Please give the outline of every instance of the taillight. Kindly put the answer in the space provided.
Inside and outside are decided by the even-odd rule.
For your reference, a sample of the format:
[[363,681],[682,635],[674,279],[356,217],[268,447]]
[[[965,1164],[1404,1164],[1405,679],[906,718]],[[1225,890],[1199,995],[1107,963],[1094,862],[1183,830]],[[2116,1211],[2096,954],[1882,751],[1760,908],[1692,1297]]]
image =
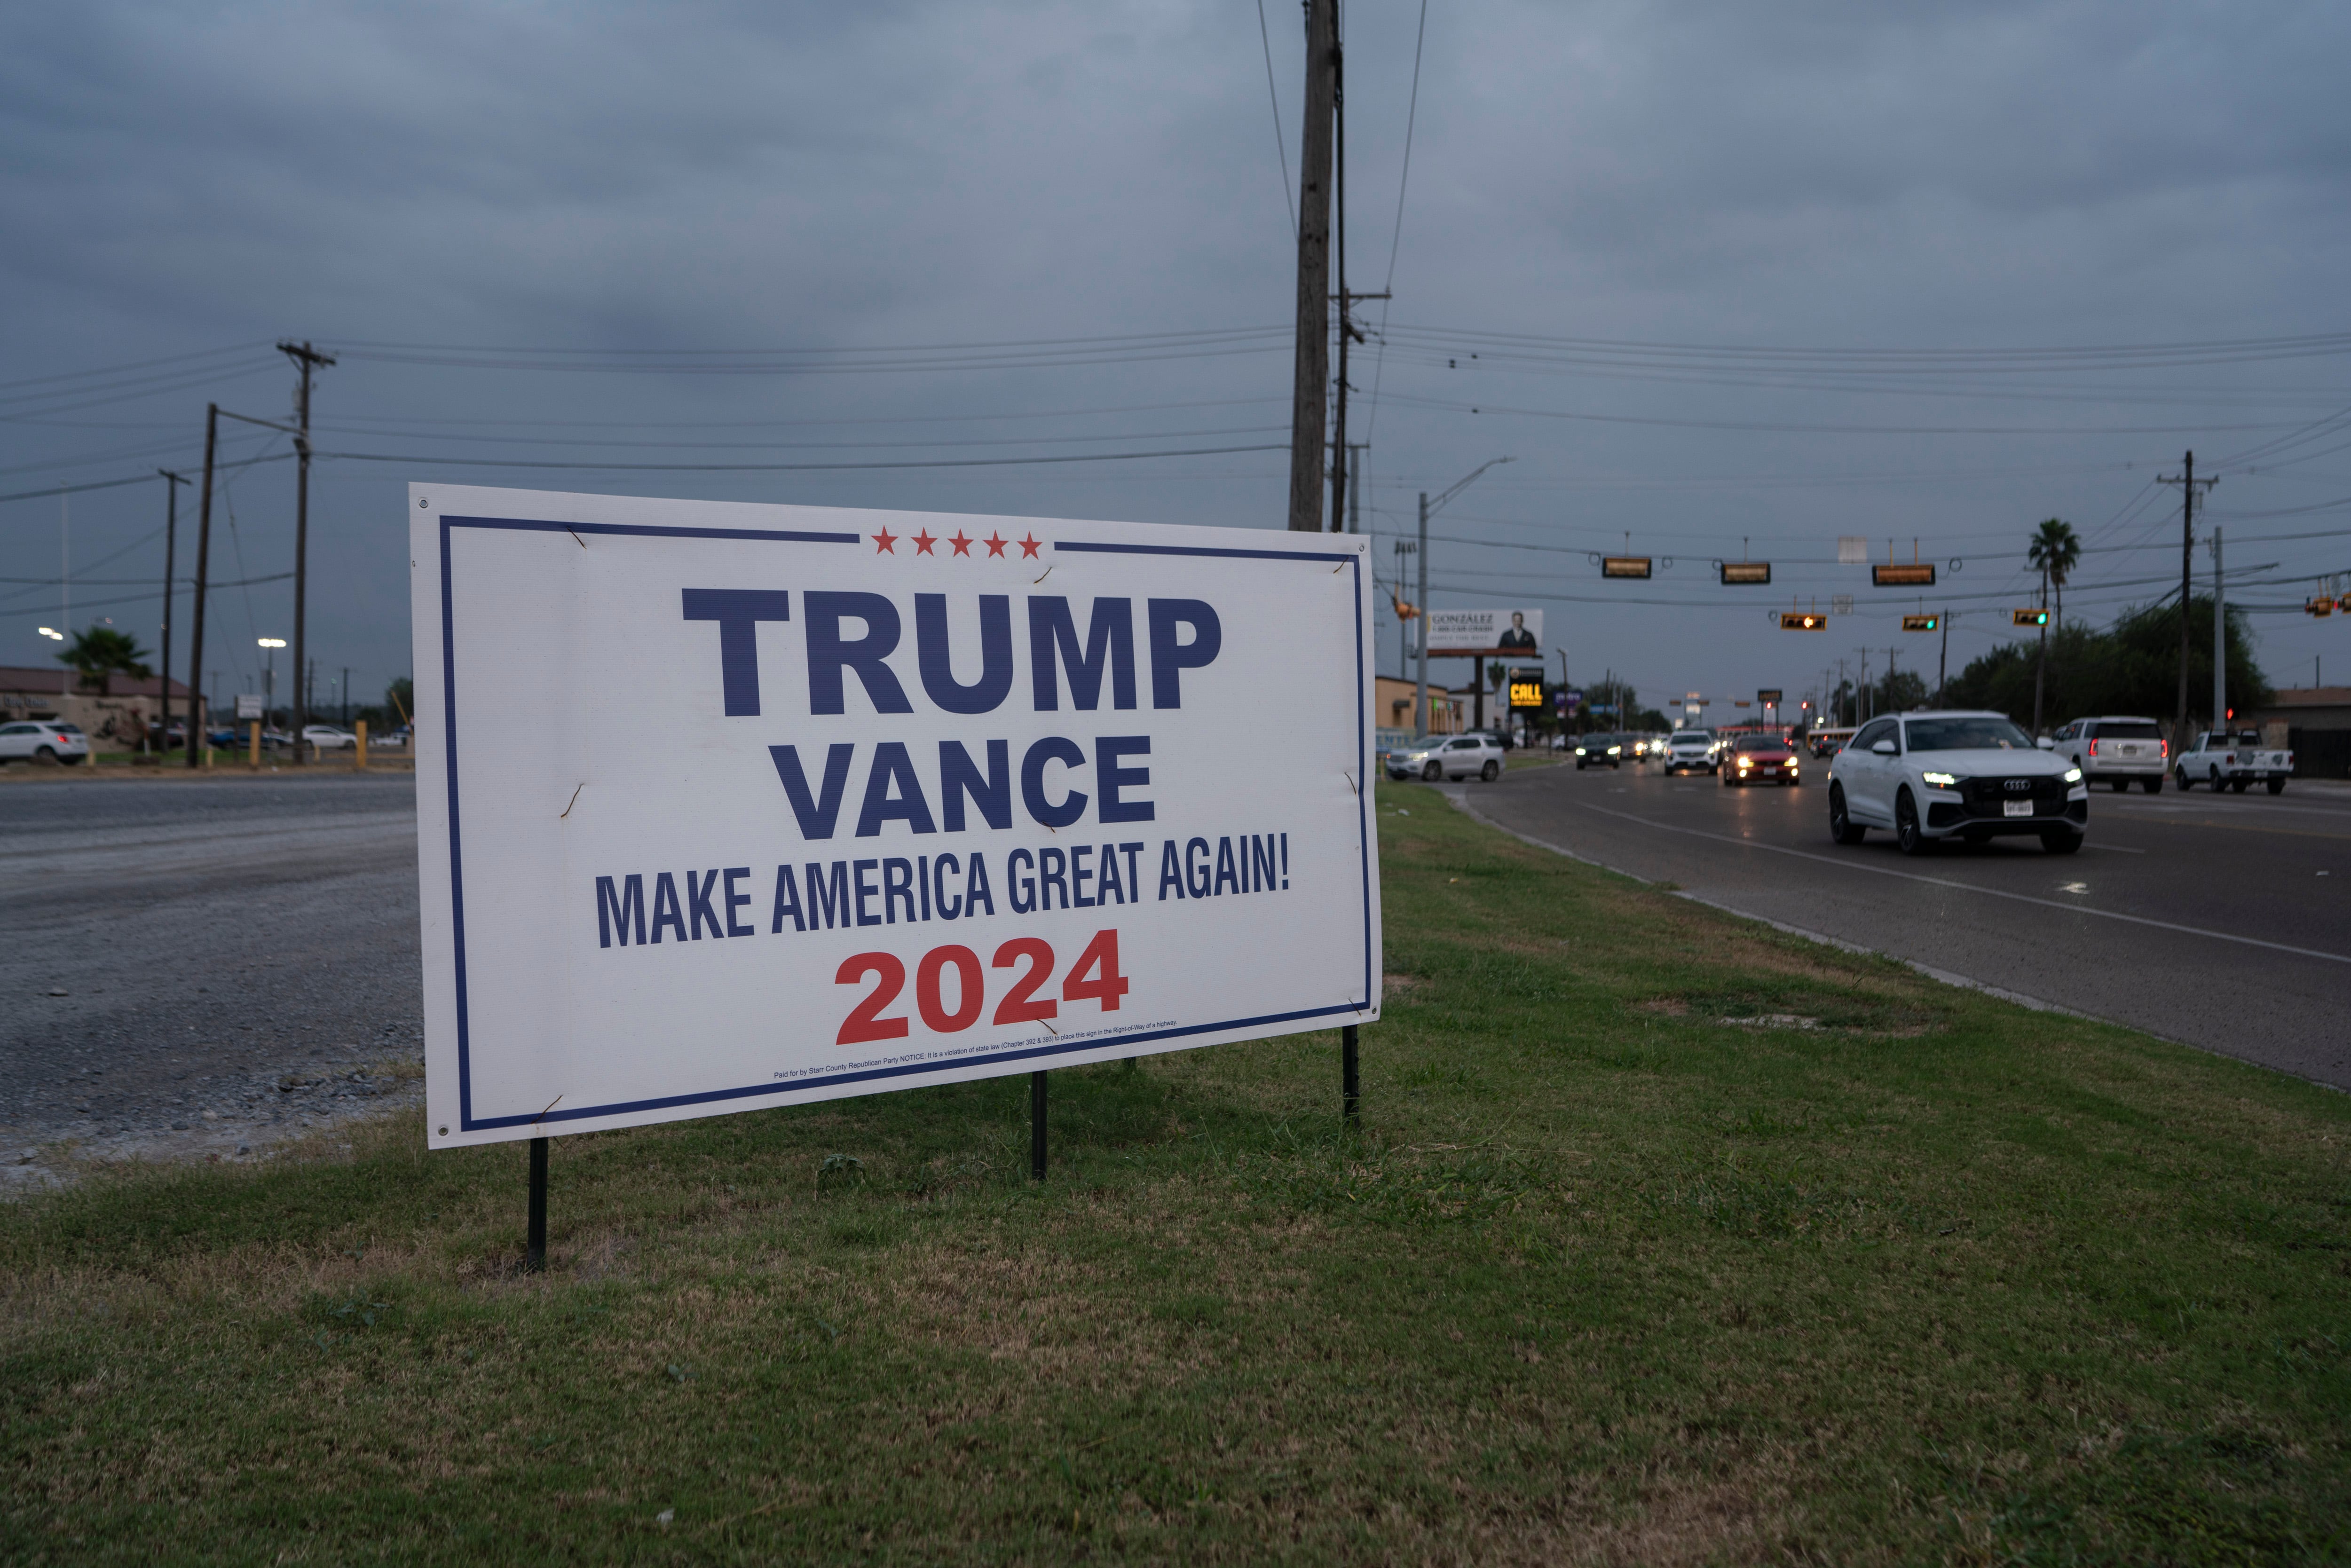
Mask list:
[[2168,758],[2168,744],[2167,739],[2161,739],[2159,743],[2159,758]]
[[2097,755],[2097,744],[2096,740],[2093,739],[2089,742],[2088,748],[2088,755],[2093,756]]

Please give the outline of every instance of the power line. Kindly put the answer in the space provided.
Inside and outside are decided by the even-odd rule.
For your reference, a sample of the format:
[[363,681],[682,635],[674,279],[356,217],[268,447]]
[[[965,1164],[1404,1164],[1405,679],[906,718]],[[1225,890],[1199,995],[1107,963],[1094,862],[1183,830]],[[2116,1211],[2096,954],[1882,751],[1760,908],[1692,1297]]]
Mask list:
[[1264,452],[1289,451],[1287,443],[1186,449],[1016,457],[822,463],[752,464],[707,463],[598,463],[590,461],[454,456],[319,451],[318,458],[350,461],[542,469],[676,472],[799,472],[958,468],[1067,464]]
[[1286,158],[1286,145],[1283,139],[1270,48],[1263,0],[1258,0],[1258,12],[1273,121],[1285,209],[1296,243],[1297,217],[1294,202],[1290,194]]

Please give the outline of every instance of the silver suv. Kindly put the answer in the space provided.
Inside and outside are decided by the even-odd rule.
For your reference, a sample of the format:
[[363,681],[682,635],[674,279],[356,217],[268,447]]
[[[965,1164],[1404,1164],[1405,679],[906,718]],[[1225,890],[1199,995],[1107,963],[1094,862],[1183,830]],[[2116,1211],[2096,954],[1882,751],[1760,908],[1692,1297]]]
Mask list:
[[1491,735],[1479,733],[1457,736],[1434,736],[1391,752],[1388,761],[1389,778],[1402,780],[1415,776],[1430,782],[1475,777],[1489,782],[1499,779],[1504,765],[1505,750]]
[[2080,718],[2054,732],[2054,750],[2081,769],[2088,784],[2107,783],[2116,792],[2126,791],[2135,779],[2147,794],[2161,792],[2168,766],[2168,746],[2155,719],[2142,716],[2100,716]]

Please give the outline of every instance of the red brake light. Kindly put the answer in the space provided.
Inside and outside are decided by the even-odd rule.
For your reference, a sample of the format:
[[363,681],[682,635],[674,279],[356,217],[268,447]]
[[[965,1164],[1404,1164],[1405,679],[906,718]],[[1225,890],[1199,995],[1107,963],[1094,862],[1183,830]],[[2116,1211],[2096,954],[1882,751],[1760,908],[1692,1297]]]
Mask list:
[[2088,754],[2095,757],[2097,753],[2097,743],[2095,739],[2092,739],[2089,743],[2088,747]]
[[2168,758],[2168,739],[2161,739],[2159,743],[2159,758]]

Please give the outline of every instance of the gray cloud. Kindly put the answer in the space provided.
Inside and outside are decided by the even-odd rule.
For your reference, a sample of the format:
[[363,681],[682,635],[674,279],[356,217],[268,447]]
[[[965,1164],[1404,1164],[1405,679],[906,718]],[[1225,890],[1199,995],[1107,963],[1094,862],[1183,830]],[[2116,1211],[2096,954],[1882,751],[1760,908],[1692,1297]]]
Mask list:
[[[274,337],[611,349],[950,342],[1281,324],[1292,267],[1253,6],[26,6],[0,20],[0,281],[8,381]],[[1966,348],[2248,338],[2338,329],[2351,126],[2338,82],[2351,14],[2317,5],[1432,5],[1393,319],[1441,327],[1715,343]],[[1407,524],[1413,501],[1500,450],[1521,457],[1458,504],[1447,538],[1552,544],[1552,555],[1447,542],[1437,557],[1442,603],[1543,594],[1578,669],[1611,664],[1660,691],[1806,683],[1821,651],[1890,640],[1884,618],[1841,622],[1834,639],[1782,639],[1750,610],[1612,605],[1579,552],[1625,530],[1681,558],[1668,597],[1738,604],[1692,571],[1751,536],[1758,554],[1818,558],[1838,533],[1924,538],[1982,592],[2014,582],[2024,529],[2052,513],[2097,528],[2189,444],[2217,456],[2351,400],[2341,358],[2116,372],[1928,376],[1873,393],[1781,375],[1756,385],[1625,379],[1584,366],[1434,361],[1399,347],[1357,375],[1377,526]],[[785,440],[945,441],[1279,425],[1290,361],[1277,343],[1259,352],[1054,369],[770,378],[533,373],[347,361],[322,382],[323,447],[441,453],[513,419],[624,421],[615,438]],[[799,476],[466,473],[485,483],[1279,526],[1283,461],[1272,454],[1075,469]],[[396,468],[321,464],[312,640],[376,684],[406,664]],[[0,429],[0,491],[192,460],[204,399],[281,414],[290,377],[280,370]],[[1350,14],[1351,263],[1359,288],[1385,273],[1417,6],[1394,0]],[[2341,456],[2225,483],[2215,516],[2351,494]],[[136,488],[76,501],[77,559],[131,545],[160,523],[161,497]],[[1588,423],[1501,414],[1502,406],[1698,423],[2019,427],[2043,434],[1887,435]],[[247,564],[287,552],[288,479],[257,468],[234,492]],[[55,507],[0,507],[0,547],[32,577],[55,555]],[[1294,162],[1300,50],[1294,5],[1271,5],[1278,85]],[[2273,671],[2292,679],[2325,629],[2275,616],[2262,626]],[[0,591],[0,661],[34,657],[27,609]],[[924,421],[1186,402],[1222,406],[956,425]],[[2273,548],[2285,571],[2351,565],[2338,540]],[[1852,573],[1792,566],[1781,580],[1802,593],[1848,591]],[[2156,538],[2144,507],[2104,542]],[[285,620],[276,588],[253,591],[256,621]],[[42,467],[156,443],[169,452]]]

